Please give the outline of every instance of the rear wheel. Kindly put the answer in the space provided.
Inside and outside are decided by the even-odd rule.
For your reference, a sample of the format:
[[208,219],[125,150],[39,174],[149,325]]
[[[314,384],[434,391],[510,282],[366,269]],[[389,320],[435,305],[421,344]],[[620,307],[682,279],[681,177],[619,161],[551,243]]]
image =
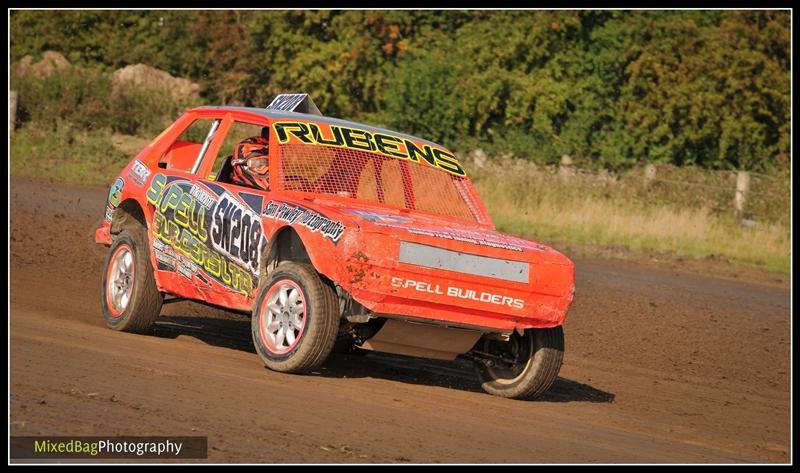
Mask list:
[[252,314],[251,327],[254,344],[265,365],[272,370],[284,372],[307,372],[319,368],[327,359],[336,340],[339,327],[338,301],[334,289],[324,282],[310,265],[291,262],[285,262],[280,264],[261,288]]
[[101,292],[101,301],[104,318],[108,327],[115,330],[138,333],[151,333],[163,303],[163,297],[156,285],[152,267],[148,255],[147,238],[144,229],[122,230],[111,246],[106,260]]
[[533,399],[540,396],[548,390],[556,379],[563,361],[564,339],[562,326],[543,329],[527,329],[522,336],[515,331],[508,341],[485,339],[478,343],[476,368],[482,388],[488,393],[503,397],[518,399]]

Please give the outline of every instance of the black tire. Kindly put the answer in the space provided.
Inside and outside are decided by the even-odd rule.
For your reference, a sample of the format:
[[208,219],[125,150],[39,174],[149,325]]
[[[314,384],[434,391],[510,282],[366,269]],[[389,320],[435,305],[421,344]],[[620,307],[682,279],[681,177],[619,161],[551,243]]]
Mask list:
[[528,329],[523,336],[514,331],[508,342],[486,339],[479,342],[478,347],[480,351],[503,356],[506,360],[513,359],[514,363],[504,363],[497,360],[492,367],[480,361],[476,362],[476,368],[481,386],[488,393],[507,398],[531,400],[539,397],[549,389],[556,379],[563,361],[564,345],[564,338],[562,326],[543,329]]
[[309,372],[318,368],[326,361],[332,350],[337,337],[339,326],[339,303],[334,289],[322,280],[311,265],[292,262],[284,262],[279,265],[259,291],[251,318],[251,328],[254,344],[259,355],[268,368],[278,372],[300,373]]
[[[111,246],[105,262],[101,291],[101,302],[104,318],[108,327],[120,331],[138,333],[152,333],[156,320],[160,313],[163,302],[163,296],[157,288],[149,256],[147,236],[144,228],[122,230]],[[115,270],[128,259],[126,254],[130,254],[127,278]],[[115,302],[114,295],[122,293],[127,300],[124,304],[121,298]],[[125,290],[121,285],[124,278],[130,286],[130,291]],[[114,280],[112,273],[117,276]]]

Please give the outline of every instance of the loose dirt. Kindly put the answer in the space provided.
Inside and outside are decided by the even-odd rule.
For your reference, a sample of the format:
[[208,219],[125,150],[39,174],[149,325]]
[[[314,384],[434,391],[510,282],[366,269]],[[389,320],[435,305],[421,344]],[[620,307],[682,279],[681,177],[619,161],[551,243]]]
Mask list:
[[333,355],[321,372],[305,376],[281,374],[264,369],[251,343],[248,318],[187,302],[166,305],[154,337],[120,333],[105,328],[100,308],[99,287],[105,249],[91,240],[103,213],[107,190],[12,179],[10,193],[10,431],[14,435],[207,435],[209,440],[209,462],[425,463],[581,463],[585,462],[666,463],[790,462],[790,317],[788,284],[768,275],[749,274],[746,281],[703,276],[698,269],[593,259],[577,259],[577,300],[567,319],[565,363],[554,387],[543,399],[529,402],[502,399],[482,393],[467,362],[448,363],[371,353],[365,356]]

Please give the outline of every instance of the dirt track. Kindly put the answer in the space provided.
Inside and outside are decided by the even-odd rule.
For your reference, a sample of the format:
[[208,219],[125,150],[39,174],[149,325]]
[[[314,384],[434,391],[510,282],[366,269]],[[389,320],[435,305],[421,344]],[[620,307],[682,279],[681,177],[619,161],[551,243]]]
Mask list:
[[361,357],[334,355],[321,373],[302,377],[266,371],[251,346],[248,319],[186,302],[166,306],[155,336],[136,336],[105,329],[98,299],[103,252],[90,239],[102,215],[107,190],[11,180],[11,347],[10,426],[12,435],[208,435],[210,462],[474,462],[571,463],[594,462],[790,462],[790,320],[788,287],[766,276],[750,273],[748,282],[711,277],[634,263],[576,260],[578,280],[576,302],[567,319],[565,364],[552,391],[542,401],[528,402],[500,399],[481,392],[469,365],[443,363],[377,354]]

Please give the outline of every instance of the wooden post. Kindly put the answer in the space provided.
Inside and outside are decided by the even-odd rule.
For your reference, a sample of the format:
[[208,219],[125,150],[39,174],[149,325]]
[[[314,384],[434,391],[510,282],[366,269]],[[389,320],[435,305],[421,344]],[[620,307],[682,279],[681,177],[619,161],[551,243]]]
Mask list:
[[739,171],[737,174],[736,191],[734,201],[734,206],[736,217],[741,219],[744,215],[744,211],[750,186],[750,174],[746,171]]
[[487,161],[487,156],[485,152],[480,148],[476,148],[472,153],[473,163],[476,168],[482,168],[486,165]]
[[9,134],[15,130],[15,123],[17,107],[18,99],[18,93],[15,91],[9,91]]
[[652,164],[646,164],[644,168],[644,174],[645,186],[648,187],[651,185],[656,176],[656,167]]
[[573,160],[566,154],[561,156],[561,159],[558,174],[561,176],[570,176],[574,174],[574,169],[572,168]]

